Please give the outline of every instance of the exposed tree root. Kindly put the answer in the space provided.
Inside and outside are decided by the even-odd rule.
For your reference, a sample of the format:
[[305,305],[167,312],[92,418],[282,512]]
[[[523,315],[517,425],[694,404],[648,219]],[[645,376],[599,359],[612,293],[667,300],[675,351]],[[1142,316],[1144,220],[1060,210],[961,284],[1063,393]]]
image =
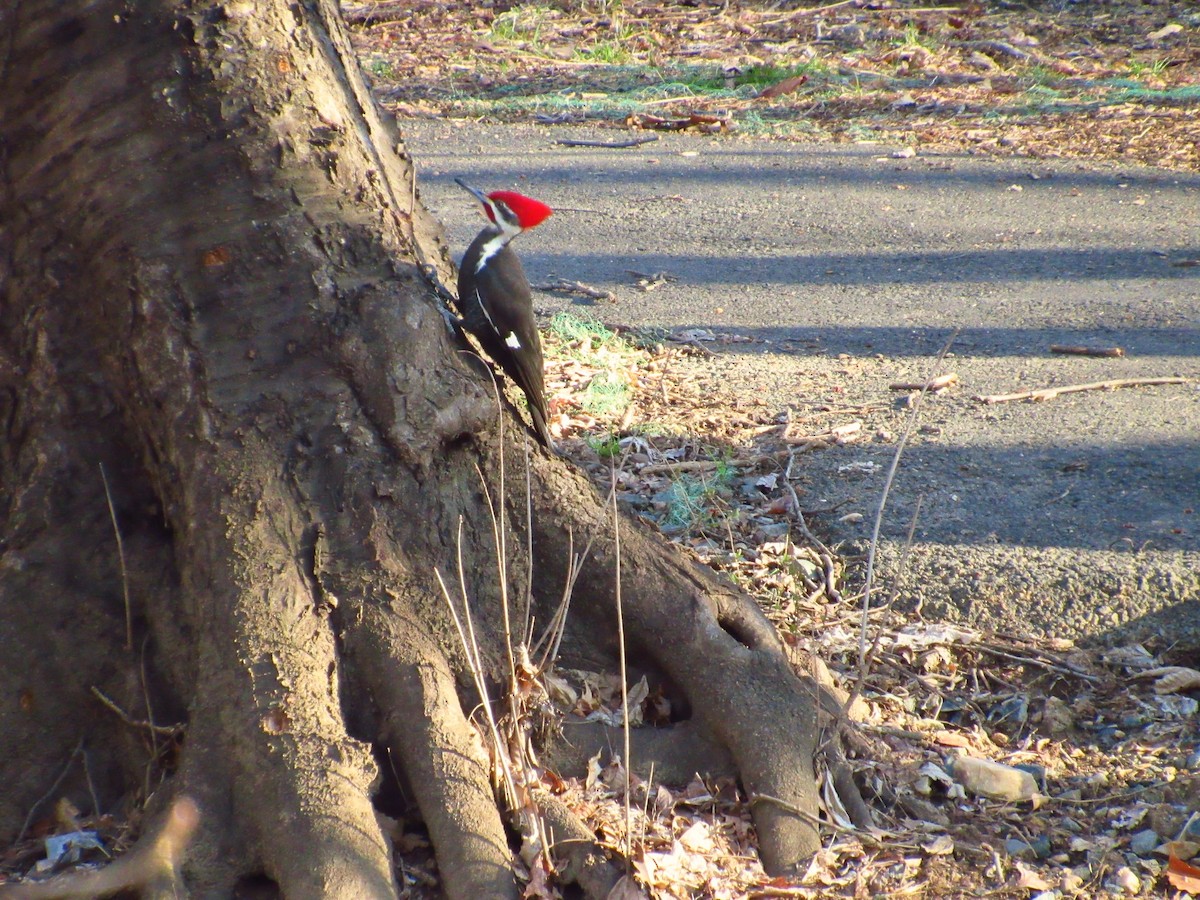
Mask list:
[[397,630],[395,622],[377,613],[369,615],[348,630],[345,642],[368,672],[375,700],[381,711],[384,740],[391,747],[415,796],[436,851],[444,889],[449,898],[501,898],[518,896],[512,870],[512,859],[481,741],[462,710],[451,673],[440,650],[414,630]]
[[[757,804],[754,813],[764,865],[772,875],[789,872],[820,846],[816,828],[818,811],[813,764],[817,731],[816,696],[793,672],[778,636],[752,601],[706,570],[646,538],[643,530],[628,526],[622,541],[622,591],[626,612],[626,634],[635,652],[659,667],[686,696],[694,716],[730,753],[749,794],[778,797],[784,804]],[[565,581],[572,519],[582,510],[598,507],[592,487],[577,478],[546,466],[535,467],[535,479],[547,479],[534,491],[558,511],[534,521],[536,569],[540,576]],[[599,521],[587,577],[579,579],[574,608],[579,611],[574,632],[611,633],[612,577],[614,545]]]
[[551,852],[558,866],[558,874],[563,882],[578,885],[588,900],[605,900],[623,873],[598,844],[593,833],[565,804],[547,792],[539,791],[534,798],[549,836]]

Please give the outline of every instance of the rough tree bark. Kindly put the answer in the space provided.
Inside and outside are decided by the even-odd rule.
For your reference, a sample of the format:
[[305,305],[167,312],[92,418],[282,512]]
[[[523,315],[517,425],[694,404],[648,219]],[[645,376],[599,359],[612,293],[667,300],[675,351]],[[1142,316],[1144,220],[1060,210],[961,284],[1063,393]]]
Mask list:
[[[516,897],[509,833],[469,714],[479,703],[434,570],[454,580],[459,552],[491,684],[503,685],[506,671],[496,546],[482,480],[498,494],[501,448],[507,461],[509,593],[547,623],[567,581],[570,554],[594,542],[573,598],[562,654],[595,667],[613,663],[615,545],[603,498],[576,471],[536,448],[528,450],[533,528],[525,529],[525,430],[510,409],[498,412],[490,381],[443,320],[434,283],[454,283],[441,231],[421,205],[398,134],[372,104],[332,0],[167,3],[7,1],[0,5],[0,698],[0,844],[11,841],[77,748],[88,765],[71,767],[58,792],[111,812],[120,799],[192,797],[200,822],[183,864],[188,889],[198,896],[230,896],[242,878],[269,876],[287,898],[396,896],[392,859],[372,801],[394,770],[416,798],[434,843],[446,894],[452,898]],[[793,674],[779,639],[751,601],[631,522],[622,524],[621,566],[628,641],[637,662],[685,698],[678,727],[656,738],[669,757],[672,733],[691,764],[730,759],[753,796],[763,859],[770,872],[786,872],[816,848],[813,754],[817,736],[814,688]],[[119,718],[90,692],[95,685],[135,719],[187,723],[181,746]],[[110,486],[124,548],[118,556],[100,465]],[[149,784],[160,763],[173,774]]]

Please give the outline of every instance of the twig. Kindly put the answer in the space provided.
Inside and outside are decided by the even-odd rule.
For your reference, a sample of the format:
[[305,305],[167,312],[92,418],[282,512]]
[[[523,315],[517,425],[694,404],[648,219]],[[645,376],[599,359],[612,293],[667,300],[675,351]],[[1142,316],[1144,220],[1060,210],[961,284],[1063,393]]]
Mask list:
[[799,436],[789,436],[785,427],[783,441],[799,450],[823,449],[835,445],[842,445],[856,441],[861,437],[862,421],[855,421],[838,426],[820,434]]
[[1051,345],[1049,349],[1051,353],[1100,357],[1125,357],[1125,350],[1120,347],[1098,347],[1082,345],[1056,345]]
[[1100,681],[1098,677],[1090,674],[1066,664],[1057,664],[1031,657],[1014,654],[983,644],[977,644],[976,646],[980,651],[1009,660],[1042,668],[1062,674],[1079,678],[1094,683]]
[[776,24],[787,21],[793,20],[802,16],[809,16],[818,14],[849,5],[854,4],[858,0],[839,0],[839,2],[817,7],[796,10],[778,18],[760,20],[757,24],[761,27],[763,25]]
[[804,810],[780,798],[770,795],[755,792],[750,794],[749,799],[751,806],[760,803],[768,803],[796,816],[805,819],[811,823],[820,827],[845,832],[854,830],[842,828],[829,821],[824,821]]
[[832,553],[824,543],[808,526],[795,488],[791,482],[791,474],[797,451],[791,451],[789,455],[788,463],[784,473],[783,483],[790,496],[795,520],[802,534],[817,550],[822,563],[823,577],[822,589],[827,599],[833,603],[841,603],[842,595],[836,585],[836,570]]
[[973,399],[984,403],[993,404],[1026,399],[1040,401],[1052,399],[1062,394],[1096,390],[1113,390],[1126,387],[1184,384],[1189,383],[1191,379],[1185,377],[1174,376],[1170,377],[1116,379],[1104,381],[1030,390],[1006,394],[978,395]]
[[[498,503],[494,502],[482,471],[476,463],[476,469],[491,519],[494,545],[496,549],[502,618],[507,659],[509,667],[509,685],[517,684],[512,637],[510,602],[508,587],[507,554],[507,533],[505,511],[505,502],[507,495],[505,480],[506,472],[504,453],[504,411],[501,399],[499,383],[493,372],[492,381],[498,417],[497,421],[499,434],[498,449],[498,499]],[[469,607],[466,620],[470,623]],[[464,591],[464,606],[466,603],[466,596]]]
[[770,453],[746,458],[737,458],[729,460],[698,460],[652,464],[644,466],[638,470],[638,474],[645,475],[667,474],[685,472],[704,472],[713,471],[723,466],[733,468],[754,467],[764,462],[781,458],[786,451],[778,451]]
[[61,771],[50,787],[31,807],[14,843],[20,843],[27,833],[37,811],[41,805],[53,796],[67,775],[77,755],[81,755],[84,741],[80,740],[71,752]]
[[889,385],[889,390],[900,391],[930,391],[936,393],[940,393],[958,382],[958,375],[954,373],[947,373],[923,382],[896,382]]
[[113,502],[103,463],[99,463],[99,467],[109,512],[117,545],[119,566],[122,582],[124,601],[126,632],[126,649],[132,651],[132,635],[131,606],[126,561],[123,546],[123,540],[118,525]]
[[184,725],[163,726],[157,725],[151,721],[134,719],[112,700],[108,697],[96,686],[91,686],[91,693],[107,708],[114,713],[127,725],[133,728],[143,729],[157,735],[174,736],[184,731]]
[[699,351],[701,355],[708,357],[715,357],[719,354],[705,346],[696,340],[678,340],[672,337],[667,339],[682,346],[687,346]]
[[568,139],[558,139],[555,143],[559,145],[571,147],[586,147],[620,149],[630,148],[657,141],[661,138],[657,135],[648,135],[621,141],[580,140]]
[[687,95],[682,95],[645,101],[639,104],[642,107],[646,107],[666,105],[678,102],[693,101],[699,100],[695,94],[689,94]]
[[[860,694],[866,675],[867,653],[867,633],[869,625],[870,603],[875,571],[875,561],[886,502],[896,475],[901,457],[914,428],[924,398],[928,392],[927,388],[921,390],[913,404],[905,429],[899,440],[885,479],[873,525],[872,535],[868,550],[866,572],[862,603],[859,643],[858,675],[854,688],[850,691],[843,709],[846,715]],[[935,363],[935,368],[941,365],[961,329],[956,328],[939,353]]]
[[462,550],[464,520],[460,514],[456,541],[457,571],[460,591],[463,603],[463,617],[460,616],[440,571],[435,566],[434,573],[451,616],[458,637],[467,659],[467,663],[475,684],[496,754],[499,769],[504,780],[505,796],[514,809],[518,802],[514,773],[508,753],[495,718],[485,679],[484,669],[474,631],[467,590]]
[[594,299],[612,302],[617,300],[616,295],[611,291],[595,288],[578,281],[573,281],[560,277],[548,282],[533,286],[535,290],[550,291],[557,291],[582,295]]
[[976,50],[987,53],[1003,55],[1018,60],[1041,60],[1040,55],[1022,50],[1008,43],[997,40],[971,40],[951,42],[953,45],[967,49]]

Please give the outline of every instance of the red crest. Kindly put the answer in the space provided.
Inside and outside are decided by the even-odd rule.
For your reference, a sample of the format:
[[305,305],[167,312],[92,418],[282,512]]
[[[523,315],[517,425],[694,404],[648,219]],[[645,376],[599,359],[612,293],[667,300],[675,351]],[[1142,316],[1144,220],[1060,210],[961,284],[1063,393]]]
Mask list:
[[521,228],[526,229],[533,228],[542,222],[553,213],[551,207],[537,200],[512,191],[496,191],[487,195],[491,201],[503,203],[516,215]]

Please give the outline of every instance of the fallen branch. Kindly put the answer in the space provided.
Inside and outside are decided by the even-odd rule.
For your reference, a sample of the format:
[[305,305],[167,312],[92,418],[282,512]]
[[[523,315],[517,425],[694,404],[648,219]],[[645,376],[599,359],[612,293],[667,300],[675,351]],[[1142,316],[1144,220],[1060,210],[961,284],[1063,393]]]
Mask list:
[[965,49],[976,50],[993,56],[1000,55],[1021,61],[1031,60],[1040,61],[1041,57],[1037,54],[1025,51],[1005,42],[997,40],[970,40],[953,42],[955,46],[961,47]]
[[1100,357],[1125,357],[1125,351],[1119,347],[1096,347],[1080,345],[1051,345],[1049,349],[1051,353]]
[[783,436],[784,442],[791,446],[795,451],[822,449],[832,446],[846,444],[860,439],[863,425],[862,421],[855,421],[841,425],[822,433],[814,435],[788,435],[786,427]]
[[96,687],[92,685],[91,692],[103,705],[118,716],[124,723],[132,728],[146,730],[155,734],[173,737],[182,734],[185,730],[185,726],[181,724],[166,726],[156,724],[151,721],[134,719],[130,716],[112,700]]
[[692,113],[685,118],[670,119],[646,113],[628,115],[626,122],[627,127],[665,131],[679,131],[696,130],[702,133],[725,133],[731,130],[732,125],[729,119],[721,116],[698,113]]
[[1052,399],[1062,394],[1096,390],[1113,390],[1126,387],[1184,384],[1188,383],[1190,378],[1174,376],[1172,377],[1119,379],[1058,387],[1037,389],[1006,394],[978,395],[973,399],[988,404],[1008,402],[1025,399],[1040,401]]
[[935,393],[943,392],[959,381],[956,373],[947,373],[931,379],[926,382],[897,382],[889,385],[889,390],[902,391],[927,391]]
[[556,140],[556,144],[569,147],[582,147],[619,149],[630,148],[657,141],[661,138],[657,135],[647,135],[640,137],[619,141],[581,140],[565,139]]
[[559,277],[548,282],[533,286],[535,290],[548,291],[556,291],[581,295],[593,299],[615,302],[617,298],[613,292],[592,287],[580,282]]

